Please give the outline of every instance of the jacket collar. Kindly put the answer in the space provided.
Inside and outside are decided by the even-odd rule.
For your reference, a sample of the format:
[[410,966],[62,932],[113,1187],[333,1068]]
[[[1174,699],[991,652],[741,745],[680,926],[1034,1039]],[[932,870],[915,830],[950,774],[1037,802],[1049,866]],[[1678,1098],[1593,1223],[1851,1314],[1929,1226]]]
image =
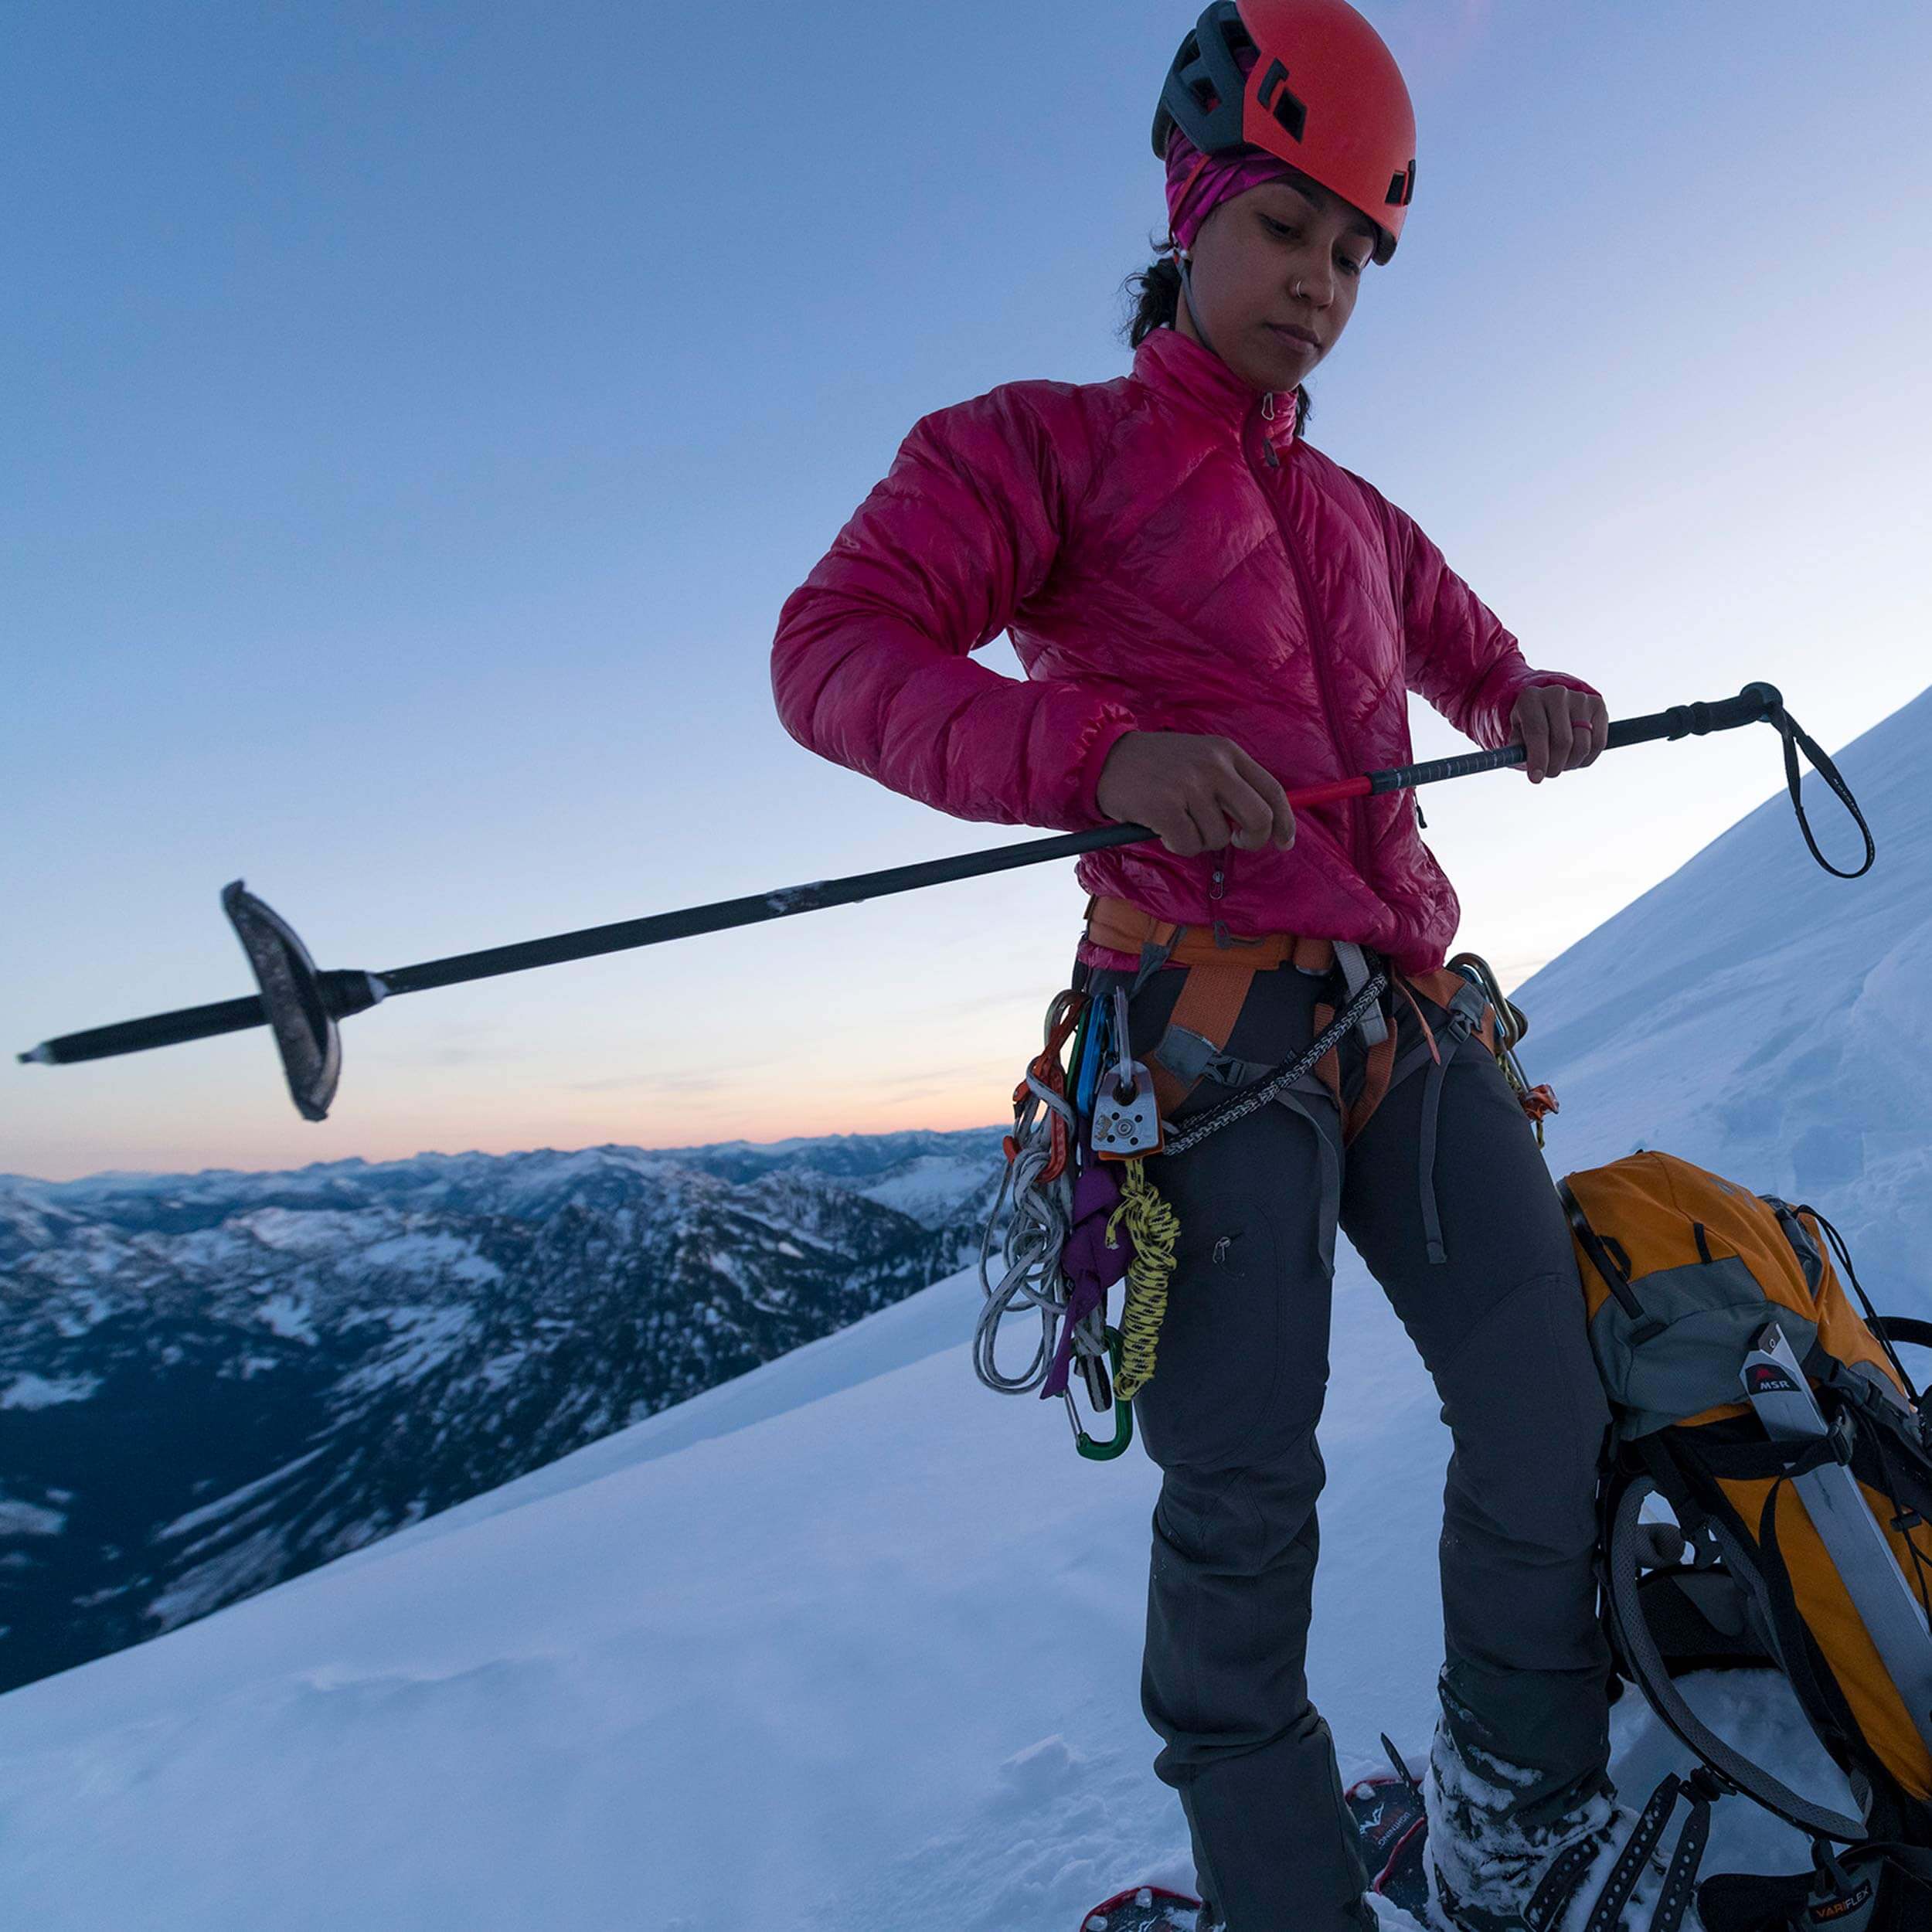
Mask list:
[[1260,410],[1261,430],[1267,443],[1279,452],[1295,439],[1298,396],[1292,389],[1259,395],[1218,356],[1171,327],[1162,327],[1147,335],[1135,353],[1134,371],[1136,379],[1157,392],[1186,401],[1240,429],[1252,412]]

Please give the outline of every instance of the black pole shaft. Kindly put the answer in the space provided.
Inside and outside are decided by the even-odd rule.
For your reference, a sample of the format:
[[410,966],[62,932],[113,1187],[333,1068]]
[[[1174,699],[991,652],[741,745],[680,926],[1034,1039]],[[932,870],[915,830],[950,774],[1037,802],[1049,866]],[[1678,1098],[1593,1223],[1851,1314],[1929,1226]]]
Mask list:
[[51,1039],[18,1056],[20,1060],[63,1064],[117,1056],[213,1037],[266,1024],[267,1018],[260,995],[253,995],[107,1026]]
[[[680,939],[1145,841],[1158,835],[1142,825],[1117,825],[1044,839],[1031,839],[942,860],[925,862],[601,926],[385,971],[377,975],[391,995],[437,988]],[[1756,685],[1721,705],[1686,706],[1611,725],[1607,747],[1723,729],[1757,720],[1778,697],[1770,686]],[[1449,780],[1523,762],[1524,747],[1512,746],[1368,774],[1369,789],[1379,793]]]
[[1022,842],[937,861],[923,862],[620,922],[392,969],[377,975],[391,995],[417,992],[635,948],[1039,863],[1155,837],[1148,827],[1116,824],[1104,828]]
[[[1114,825],[1087,831],[1022,841],[961,855],[811,883],[397,968],[373,976],[386,996],[416,992],[651,945],[1145,841],[1158,835],[1143,825]],[[18,1057],[24,1060],[69,1063],[197,1040],[266,1023],[260,997],[251,996],[132,1020],[52,1039]],[[1607,748],[1726,730],[1771,716],[1782,700],[1769,685],[1753,684],[1732,700],[1689,705],[1611,725]],[[1317,798],[1409,789],[1522,763],[1525,748],[1512,745],[1366,774],[1337,786],[1308,788]],[[340,1017],[369,1005],[371,975],[339,971],[319,975],[322,995]]]

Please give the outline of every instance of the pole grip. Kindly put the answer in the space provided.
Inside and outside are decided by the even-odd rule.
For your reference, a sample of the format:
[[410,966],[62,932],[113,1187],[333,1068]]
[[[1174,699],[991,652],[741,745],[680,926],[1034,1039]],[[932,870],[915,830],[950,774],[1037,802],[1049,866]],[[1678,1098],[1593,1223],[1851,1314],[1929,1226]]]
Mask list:
[[1611,723],[1606,747],[1611,750],[1637,743],[1676,739],[1737,728],[1777,716],[1782,710],[1782,697],[1777,688],[1767,683],[1756,682],[1745,686],[1736,697],[1714,702],[1697,702],[1674,706],[1662,713]]

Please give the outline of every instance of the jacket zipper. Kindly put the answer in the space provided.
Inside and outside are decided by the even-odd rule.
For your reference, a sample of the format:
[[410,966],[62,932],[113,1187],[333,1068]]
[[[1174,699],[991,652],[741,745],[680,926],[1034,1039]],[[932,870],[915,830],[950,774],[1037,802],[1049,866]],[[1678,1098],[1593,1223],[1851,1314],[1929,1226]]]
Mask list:
[[[1332,741],[1342,760],[1344,775],[1352,775],[1352,760],[1338,722],[1326,666],[1325,636],[1311,638],[1311,651],[1316,679]],[[1317,611],[1302,559],[1275,493],[1257,472],[1257,482],[1267,500],[1298,583],[1304,608],[1313,631]],[[1366,880],[1369,876],[1362,856],[1363,821],[1359,801],[1351,799],[1344,804],[1349,816],[1350,852],[1358,872]],[[1282,467],[1278,454],[1263,430],[1260,434],[1268,468],[1278,470]],[[1259,408],[1259,415],[1267,422],[1274,420],[1274,392],[1265,393]],[[1244,451],[1252,471],[1255,468],[1253,456],[1247,450],[1244,434]]]

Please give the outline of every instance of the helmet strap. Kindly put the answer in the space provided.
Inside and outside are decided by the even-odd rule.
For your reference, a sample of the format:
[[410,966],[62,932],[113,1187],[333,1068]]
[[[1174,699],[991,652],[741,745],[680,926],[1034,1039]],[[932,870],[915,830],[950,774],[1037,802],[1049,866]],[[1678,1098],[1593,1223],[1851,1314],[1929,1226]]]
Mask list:
[[1218,356],[1202,322],[1192,292],[1189,252],[1176,249],[1175,257],[1180,281],[1182,300],[1185,302],[1196,334],[1203,347]]

